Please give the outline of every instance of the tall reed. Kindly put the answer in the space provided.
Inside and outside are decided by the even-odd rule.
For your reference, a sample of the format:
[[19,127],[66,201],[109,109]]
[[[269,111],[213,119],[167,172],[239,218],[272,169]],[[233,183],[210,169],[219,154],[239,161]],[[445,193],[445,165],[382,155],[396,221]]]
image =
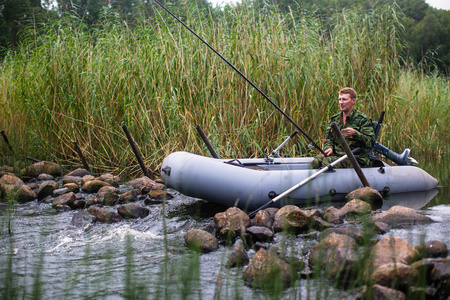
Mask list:
[[[77,140],[91,167],[132,176],[140,171],[120,126],[122,122],[127,125],[150,170],[156,173],[164,157],[177,149],[206,154],[206,149],[194,130],[195,125],[200,124],[208,134],[213,145],[222,157],[261,156],[276,146],[295,129],[260,95],[216,55],[161,10],[157,9],[153,18],[139,20],[131,27],[117,19],[113,13],[105,10],[100,23],[89,29],[73,15],[66,16],[57,22],[47,26],[44,33],[31,31],[30,39],[15,52],[8,55],[0,67],[0,125],[9,135],[17,153],[42,159],[61,161],[78,164],[72,141]],[[357,107],[375,119],[384,108],[390,111],[382,137],[391,147],[399,148],[417,138],[417,127],[390,130],[403,123],[395,121],[407,115],[410,99],[404,86],[398,86],[399,74],[397,58],[401,42],[398,37],[399,23],[395,8],[385,7],[365,13],[350,10],[334,17],[332,29],[327,30],[317,17],[307,15],[263,13],[244,5],[208,13],[192,6],[183,16],[183,21],[188,24],[258,86],[317,142],[322,137],[330,116],[338,111],[336,92],[343,86],[354,86],[360,94]],[[427,139],[443,134],[447,140],[448,134],[441,119],[430,125],[432,132],[421,134],[420,141],[410,145],[419,154],[439,155],[439,150],[428,147],[443,145]],[[428,85],[435,85],[434,94],[445,88],[437,77],[427,80],[412,72],[401,76],[401,85],[409,85],[414,82],[428,90]],[[285,148],[285,155],[314,155],[305,138],[299,138],[293,147]],[[441,118],[443,109],[448,111],[448,91],[439,102],[441,107],[429,107],[427,116]],[[431,98],[420,99],[431,106]],[[0,144],[0,151],[6,155],[6,148]]]

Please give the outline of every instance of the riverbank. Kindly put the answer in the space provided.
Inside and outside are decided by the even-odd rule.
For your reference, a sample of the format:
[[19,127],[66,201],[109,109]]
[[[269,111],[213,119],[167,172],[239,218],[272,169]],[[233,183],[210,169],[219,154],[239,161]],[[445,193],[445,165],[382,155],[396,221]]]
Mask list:
[[[374,232],[365,220],[383,214],[378,211],[371,210],[362,215],[352,216],[343,204],[313,208],[293,208],[290,213],[301,218],[293,223],[299,225],[304,213],[320,219],[318,225],[333,224],[332,219],[324,216],[333,212],[335,224],[326,229],[308,225],[306,230],[298,228],[288,234],[289,230],[274,232],[271,240],[248,226],[247,239],[243,239],[243,234],[236,235],[236,245],[230,246],[219,240],[216,250],[206,253],[188,250],[186,236],[191,230],[199,230],[216,236],[216,232],[229,232],[227,228],[218,226],[220,217],[226,209],[203,201],[182,196],[174,191],[169,191],[174,197],[163,201],[148,195],[152,191],[160,191],[158,184],[141,177],[130,182],[150,183],[138,188],[129,182],[121,183],[116,176],[103,175],[103,180],[108,180],[118,191],[117,195],[113,192],[103,194],[96,192],[86,193],[83,189],[86,183],[77,183],[83,192],[66,205],[56,200],[60,195],[49,195],[42,199],[4,208],[1,213],[2,225],[2,251],[6,266],[4,282],[9,285],[6,291],[22,295],[33,294],[55,297],[124,298],[147,298],[196,297],[215,298],[220,297],[239,298],[245,295],[254,297],[297,298],[313,295],[334,298],[345,295],[351,299],[368,287],[363,278],[357,277],[343,285],[341,281],[329,281],[330,271],[318,276],[320,270],[303,268],[309,265],[312,250],[330,235],[338,234],[339,241],[349,239],[349,235],[357,241],[358,253],[365,255],[369,253],[376,242],[395,237],[409,249],[434,240],[433,228],[441,228],[440,232],[443,243],[448,246],[450,242],[444,228],[449,228],[449,215],[445,211],[445,206],[435,210],[418,210],[420,219],[424,216],[431,218],[431,223],[404,223],[399,229],[394,226],[387,233]],[[248,271],[249,262],[238,267],[226,268],[236,246],[242,244],[250,260],[275,255],[295,268],[288,286],[282,286],[285,278],[281,277],[266,289],[250,284],[243,274]],[[71,207],[78,198],[103,201],[103,209],[120,214],[118,208],[126,204],[117,203],[131,190],[136,190],[137,202],[148,214],[134,220],[129,213],[124,219],[104,218],[106,214],[99,214],[96,223],[85,214],[83,209]],[[40,187],[51,186],[47,182],[53,180],[43,175],[36,175],[41,178],[33,182]],[[252,228],[270,221],[265,212],[261,211],[266,217],[264,222],[251,220]],[[390,205],[385,211],[397,207],[394,198],[382,202]],[[55,182],[64,183],[64,177],[57,176]],[[65,180],[81,177],[70,174]],[[85,174],[85,170],[77,170],[78,175]],[[256,242],[256,236],[265,238]],[[423,288],[415,291],[423,294]],[[7,234],[6,229],[11,228],[11,233]],[[265,249],[269,254],[260,253]]]

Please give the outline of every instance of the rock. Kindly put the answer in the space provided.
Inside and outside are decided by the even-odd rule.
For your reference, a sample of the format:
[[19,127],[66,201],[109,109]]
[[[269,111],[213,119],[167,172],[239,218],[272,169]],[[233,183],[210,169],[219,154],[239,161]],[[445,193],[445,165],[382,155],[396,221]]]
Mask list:
[[210,252],[218,248],[218,242],[216,238],[210,233],[206,231],[198,229],[192,229],[187,231],[184,237],[186,243],[189,248],[196,251],[205,252]]
[[87,212],[87,210],[80,210],[74,215],[71,221],[71,225],[76,227],[79,228],[83,228],[85,229],[95,221],[95,217]]
[[255,287],[263,287],[280,286],[280,284],[286,287],[292,282],[293,276],[289,265],[275,255],[262,248],[253,256],[253,257],[244,271],[244,280],[249,284]]
[[374,225],[374,230],[379,234],[384,234],[388,232],[389,232],[389,225],[387,223],[381,222],[375,222]]
[[327,208],[325,213],[323,217],[324,220],[330,223],[334,224],[338,224],[343,223],[343,220],[346,216],[345,212],[343,212],[340,210],[332,206]]
[[91,181],[95,179],[95,177],[91,175],[86,175],[82,177],[81,180],[80,185],[83,186],[86,182]]
[[42,173],[43,174],[39,174],[37,177],[37,180],[41,181],[45,181],[54,180],[54,177],[53,176],[48,174]]
[[35,192],[28,186],[26,185],[21,185],[17,191],[17,199],[19,203],[24,203],[32,201],[37,198],[37,196]]
[[62,205],[58,204],[54,206],[54,208],[57,212],[61,212],[70,211],[71,209],[72,208],[67,205]]
[[73,171],[65,175],[67,176],[80,177],[80,178],[87,175],[91,175],[90,172],[85,169],[81,168],[78,168]]
[[364,241],[364,233],[361,229],[357,228],[328,228],[319,234],[318,238],[320,242],[322,240],[331,234],[334,233],[345,235],[346,235],[354,239],[358,244],[362,244]]
[[124,219],[116,212],[110,211],[106,209],[95,206],[90,206],[87,210],[89,214],[95,216],[96,220],[96,221],[106,223],[113,223],[122,221]]
[[250,237],[252,244],[256,243],[257,242],[270,242],[273,240],[274,234],[271,230],[266,227],[262,226],[252,226],[248,228],[247,228],[246,232],[250,235]]
[[108,174],[104,174],[97,178],[95,179],[101,181],[108,183],[108,185],[114,186],[115,187],[119,187],[119,184],[121,180],[121,178],[117,176],[115,176],[111,174],[107,173]]
[[67,175],[62,178],[63,184],[74,183],[78,185],[79,184],[81,184],[82,177],[80,177]]
[[61,167],[57,164],[52,162],[46,161],[42,161],[33,164],[21,170],[21,176],[26,177],[37,177],[38,175],[43,173],[48,174],[54,176],[61,176]]
[[271,229],[274,221],[272,216],[265,210],[261,210],[257,212],[252,221],[253,226],[262,226]]
[[417,245],[415,248],[424,258],[435,258],[439,257],[446,258],[448,255],[448,249],[444,242],[432,240],[434,241],[429,241],[422,244]]
[[414,268],[421,274],[424,274],[427,279],[429,284],[447,279],[450,279],[450,259],[442,258],[428,258],[416,262],[410,265]]
[[127,203],[129,204],[122,205],[118,207],[118,213],[124,218],[130,218],[134,219],[139,218],[144,218],[149,215],[149,209],[145,207],[138,203]]
[[315,216],[318,217],[322,218],[323,216],[323,211],[322,211],[318,209],[309,209],[307,210],[303,210],[305,214],[306,214],[308,218],[311,218]]
[[321,218],[321,217],[313,215],[313,216],[308,218],[309,223],[311,228],[313,228],[320,231],[324,230],[333,226],[331,223],[329,223]]
[[60,196],[69,192],[69,189],[67,188],[61,188],[53,190],[52,197],[56,197]]
[[316,272],[319,270],[324,270],[325,277],[336,278],[336,276],[343,280],[348,280],[356,275],[357,263],[359,258],[356,249],[356,241],[349,236],[335,233],[331,233],[310,250],[309,264]]
[[364,201],[357,199],[353,199],[345,204],[341,209],[341,213],[342,212],[348,215],[363,215],[368,214],[371,212],[372,208],[370,204]]
[[5,185],[15,185],[20,186],[24,184],[24,183],[21,179],[14,175],[6,174],[7,175],[3,175],[0,179],[0,186]]
[[408,265],[414,262],[420,258],[420,254],[407,242],[401,238],[388,236],[383,238],[372,248],[371,252],[371,256],[373,260],[373,269],[375,270],[382,265],[389,263],[396,262],[402,263]]
[[[394,289],[379,285],[374,285],[372,288],[372,294],[370,295],[370,299],[379,300],[386,300],[390,299],[401,300],[406,300],[406,295],[402,292]],[[369,299],[368,297],[364,297],[363,299]]]
[[79,184],[73,183],[67,183],[63,185],[62,188],[67,188],[70,192],[77,193],[81,190],[80,189],[78,185]]
[[47,180],[49,181],[45,181],[40,184],[37,194],[38,199],[41,200],[48,196],[49,196],[53,195],[53,191],[59,188],[59,187],[58,183],[53,180]]
[[65,205],[69,207],[72,207],[73,203],[76,199],[76,195],[73,193],[72,192],[56,197],[52,202],[52,207],[55,208],[59,205]]
[[108,186],[109,184],[103,181],[97,180],[93,179],[95,180],[88,181],[83,184],[82,189],[84,192],[89,193],[95,193],[99,191],[101,187]]
[[28,186],[24,184],[20,185],[16,184],[4,184],[0,186],[0,194],[3,199],[3,200],[8,201],[8,196],[10,201],[11,200],[15,201],[14,200],[20,203],[24,203],[32,201],[37,198],[37,196],[35,192]]
[[348,202],[355,199],[358,199],[368,203],[372,206],[375,207],[379,207],[381,203],[382,205],[383,199],[383,198],[381,194],[376,190],[371,187],[362,187],[364,188],[359,188],[353,191],[346,195],[345,200]]
[[248,215],[237,207],[229,207],[226,211],[221,213],[217,213],[214,217],[214,221],[216,229],[217,234],[222,238],[228,239],[228,237],[233,238],[245,232],[246,228],[250,226],[250,219]]
[[86,209],[87,208],[93,205],[100,206],[104,205],[103,204],[103,199],[102,199],[95,195],[91,195],[87,200],[85,204]]
[[98,197],[103,199],[103,204],[109,206],[113,206],[117,204],[118,204],[119,196],[119,190],[115,187],[111,186],[107,185],[109,186],[104,186],[99,189],[97,193]]
[[117,202],[120,204],[130,203],[135,202],[138,200],[137,197],[137,192],[139,192],[135,189],[132,189],[120,195]]
[[144,177],[134,179],[130,181],[129,180],[126,184],[133,186],[133,188],[139,189],[141,194],[146,194],[151,190],[161,190],[165,188],[164,184],[158,183],[145,176],[142,176]]
[[71,208],[76,209],[84,208],[86,207],[86,203],[85,199],[78,199],[77,197],[77,199],[73,201]]
[[383,222],[391,226],[394,226],[404,224],[415,224],[430,223],[433,221],[427,216],[423,215],[419,213],[413,209],[401,206],[393,206],[387,211],[373,216],[371,219],[373,223],[379,222]]
[[392,262],[380,266],[376,269],[372,275],[372,280],[377,284],[388,287],[403,290],[407,290],[408,286],[416,282],[418,278],[418,274],[417,270],[410,266],[402,263],[397,262],[397,263]]
[[236,243],[225,266],[228,268],[239,267],[246,265],[249,261],[249,257],[242,243]]
[[173,198],[173,195],[165,191],[161,190],[152,190],[148,192],[148,195],[153,199],[159,201],[169,200]]
[[274,219],[273,228],[275,232],[279,232],[284,230],[295,233],[295,234],[299,233],[308,229],[308,218],[302,210],[296,206],[292,205],[287,205],[279,209],[275,215]]

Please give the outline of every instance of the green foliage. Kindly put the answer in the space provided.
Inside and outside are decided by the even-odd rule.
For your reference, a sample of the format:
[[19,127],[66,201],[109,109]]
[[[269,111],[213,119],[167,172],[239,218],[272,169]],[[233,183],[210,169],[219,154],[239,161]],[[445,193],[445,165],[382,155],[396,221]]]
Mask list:
[[[76,164],[78,159],[73,150],[73,140],[78,142],[91,168],[133,175],[140,170],[120,126],[126,124],[151,171],[157,173],[163,158],[173,151],[184,150],[199,153],[207,152],[193,127],[200,123],[221,157],[241,157],[262,156],[283,141],[294,130],[268,102],[195,37],[160,9],[156,10],[152,17],[136,20],[132,26],[121,21],[113,10],[103,9],[98,22],[89,27],[77,14],[70,14],[38,31],[30,30],[21,48],[5,57],[0,72],[0,127],[5,129],[19,154]],[[316,140],[323,136],[329,117],[338,110],[336,94],[342,86],[354,86],[359,93],[357,108],[376,118],[382,110],[388,110],[387,123],[389,127],[405,109],[398,105],[397,83],[399,76],[398,55],[402,49],[401,24],[395,7],[386,6],[362,13],[357,9],[343,11],[329,20],[331,26],[325,27],[318,18],[306,15],[299,19],[293,14],[285,15],[259,12],[243,5],[213,14],[209,10],[193,6],[183,11],[183,20],[247,76],[310,135]],[[315,155],[307,146],[307,140],[300,138],[295,147],[285,149],[285,155]],[[414,136],[407,131],[400,136],[390,136],[386,130],[381,137],[389,136],[390,147],[402,147],[403,136]],[[416,155],[422,154],[433,141],[424,141]],[[436,121],[435,111],[430,108],[429,116]],[[436,128],[437,134],[443,130],[440,122]]]

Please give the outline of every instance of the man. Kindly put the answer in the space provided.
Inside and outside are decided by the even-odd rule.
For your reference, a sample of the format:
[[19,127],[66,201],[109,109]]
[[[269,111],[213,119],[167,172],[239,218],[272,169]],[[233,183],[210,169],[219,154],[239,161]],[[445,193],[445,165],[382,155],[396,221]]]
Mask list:
[[[336,122],[349,146],[352,150],[357,147],[361,149],[354,155],[361,167],[366,167],[370,166],[369,153],[375,142],[373,126],[370,118],[353,108],[356,101],[356,91],[352,88],[347,87],[339,90],[339,104],[341,112],[335,115],[331,118],[331,122]],[[324,145],[326,157],[322,155],[314,158],[311,164],[314,169],[326,166],[332,162],[345,154],[345,152],[340,144],[338,139],[335,135],[330,125],[329,125],[326,131],[325,138],[326,140]],[[352,167],[351,162],[347,159],[334,167],[343,168]]]

